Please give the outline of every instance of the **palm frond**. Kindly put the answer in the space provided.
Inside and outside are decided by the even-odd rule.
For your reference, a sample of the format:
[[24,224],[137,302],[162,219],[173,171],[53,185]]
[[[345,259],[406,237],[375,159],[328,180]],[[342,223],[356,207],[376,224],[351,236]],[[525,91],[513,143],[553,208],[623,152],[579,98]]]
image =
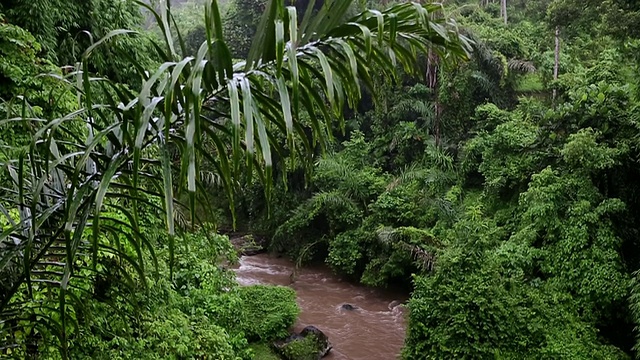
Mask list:
[[412,163],[404,168],[399,175],[392,180],[387,186],[387,191],[393,190],[395,188],[404,184],[409,183],[415,181],[421,181],[425,179],[428,175],[429,169],[421,164],[417,163]]
[[490,80],[488,76],[485,74],[479,71],[473,71],[470,76],[476,83],[481,90],[488,94],[492,94],[496,89],[496,84]]
[[401,227],[397,228],[383,227],[377,230],[378,240],[385,245],[408,252],[413,259],[417,261],[420,266],[426,271],[434,271],[436,259],[434,250],[442,246],[438,240],[434,238],[432,234],[428,231],[412,227]]
[[395,118],[401,120],[420,120],[425,123],[428,127],[435,115],[435,109],[433,104],[429,102],[412,99],[404,99],[393,106],[389,113]]
[[507,64],[509,69],[510,70],[515,72],[526,73],[532,73],[536,72],[536,68],[533,62],[525,60],[515,59],[509,59]]
[[357,209],[357,205],[348,197],[346,197],[341,193],[337,191],[323,191],[315,194],[309,201],[319,208],[330,206],[333,207],[348,209]]

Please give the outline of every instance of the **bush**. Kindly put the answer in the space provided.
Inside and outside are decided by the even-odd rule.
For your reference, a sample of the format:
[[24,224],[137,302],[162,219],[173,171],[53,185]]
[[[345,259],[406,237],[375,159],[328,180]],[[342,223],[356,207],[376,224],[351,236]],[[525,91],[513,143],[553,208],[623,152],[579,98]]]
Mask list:
[[361,270],[363,260],[366,247],[372,236],[373,235],[359,228],[356,230],[351,230],[338,234],[334,240],[330,240],[329,253],[325,261],[329,264],[334,271],[351,276],[358,275]]
[[549,289],[541,289],[499,278],[495,273],[480,271],[462,280],[458,277],[446,279],[451,273],[431,278],[418,278],[416,293],[410,303],[411,312],[409,334],[403,354],[404,359],[488,359],[626,359],[625,354],[615,347],[599,343],[595,327],[581,321],[569,295]]
[[462,230],[473,226],[473,222],[463,222],[454,235],[459,240],[441,253],[435,273],[430,276],[416,276],[415,281],[415,290],[409,305],[411,309],[408,334],[402,358],[415,360],[424,359],[626,359],[626,355],[618,349],[599,341],[596,327],[583,320],[574,297],[556,286],[552,282],[539,279],[528,279],[523,270],[531,263],[533,252],[527,245],[517,243],[514,239],[501,243],[498,229],[487,222],[478,222],[474,230]]
[[294,324],[299,313],[299,309],[296,302],[296,295],[295,291],[289,288],[280,286],[272,286],[256,285],[254,286],[242,287],[237,290],[240,297],[243,313],[242,318],[241,329],[244,333],[249,341],[269,341],[288,336],[289,330]]
[[[146,335],[143,340],[148,350],[146,352],[150,359],[179,359],[190,358],[224,360],[228,359],[232,360],[237,358],[231,344],[230,337],[225,330],[203,317],[190,317],[179,311],[173,311],[165,318],[156,318],[146,324]],[[139,354],[132,354],[135,358]]]
[[287,360],[314,360],[318,359],[319,353],[318,345],[318,341],[316,337],[311,335],[300,339],[296,339],[283,346],[280,350],[282,357]]
[[[122,281],[116,277],[102,281],[105,285],[99,296],[87,299],[86,306],[91,317],[78,316],[79,333],[71,339],[70,352],[75,359],[138,359],[145,360],[168,359],[219,359],[223,360],[250,359],[248,343],[243,334],[237,330],[242,312],[240,308],[242,303],[234,290],[238,287],[231,272],[223,269],[219,264],[223,259],[234,260],[235,253],[227,237],[208,232],[206,227],[200,232],[180,236],[176,242],[174,281],[168,281],[168,249],[159,246],[157,253],[159,277],[148,276],[149,289],[140,288],[130,292],[123,288]],[[234,309],[238,315],[225,317],[232,314],[229,309]],[[159,238],[160,243],[167,239]]]
[[260,343],[262,344],[252,344],[251,349],[254,355],[253,360],[279,360],[281,359],[278,355],[274,353],[269,344]]
[[163,359],[186,359],[190,358],[232,360],[247,358],[245,350],[247,342],[233,337],[223,328],[210,319],[202,315],[190,314],[182,310],[184,298],[171,289],[171,285],[165,282],[159,282],[149,295],[135,294],[134,298],[137,302],[146,301],[148,308],[141,307],[134,309],[120,305],[118,310],[98,301],[90,301],[93,317],[84,324],[78,337],[74,339],[71,353],[77,359],[109,359],[113,360],[124,359],[158,360]]

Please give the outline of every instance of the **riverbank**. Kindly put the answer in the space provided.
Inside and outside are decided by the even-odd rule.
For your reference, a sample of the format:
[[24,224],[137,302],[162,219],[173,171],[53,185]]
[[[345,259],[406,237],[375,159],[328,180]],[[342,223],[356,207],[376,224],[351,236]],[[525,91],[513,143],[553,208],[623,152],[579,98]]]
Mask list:
[[[296,270],[295,280],[292,275],[295,267],[291,261],[266,254],[240,258],[239,266],[235,269],[237,282],[242,285],[268,284],[288,286],[296,291],[298,304],[301,312],[294,330],[299,331],[306,326],[314,325],[327,334],[334,348],[325,359],[345,360],[390,359],[399,357],[404,342],[405,332],[404,308],[401,304],[408,298],[407,294],[366,287],[344,281],[335,275],[326,266],[312,266]],[[353,305],[351,310],[345,309],[344,304]]]

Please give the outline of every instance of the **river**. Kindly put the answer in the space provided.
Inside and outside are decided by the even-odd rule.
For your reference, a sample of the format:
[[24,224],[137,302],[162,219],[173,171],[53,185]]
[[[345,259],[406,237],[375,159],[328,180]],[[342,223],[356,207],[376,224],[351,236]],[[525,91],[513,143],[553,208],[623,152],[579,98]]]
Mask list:
[[[236,270],[237,280],[241,285],[270,284],[289,286],[296,291],[301,313],[294,330],[299,331],[307,325],[314,325],[325,333],[333,345],[333,350],[323,359],[340,360],[385,360],[399,358],[405,335],[404,307],[400,304],[407,299],[406,295],[395,292],[373,289],[343,281],[332,273],[327,267],[322,266],[306,267],[298,270],[295,282],[291,283],[291,277],[294,267],[292,263],[284,258],[277,258],[264,253],[256,256],[241,257],[239,266]],[[344,310],[342,304],[350,304],[358,308],[354,310]]]

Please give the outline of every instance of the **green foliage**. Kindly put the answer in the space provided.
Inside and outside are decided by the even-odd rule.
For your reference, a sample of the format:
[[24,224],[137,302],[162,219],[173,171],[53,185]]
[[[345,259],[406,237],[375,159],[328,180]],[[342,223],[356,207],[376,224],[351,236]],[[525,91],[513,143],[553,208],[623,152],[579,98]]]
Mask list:
[[[27,113],[31,116],[59,116],[75,109],[76,105],[76,100],[72,91],[66,86],[55,80],[52,76],[61,76],[61,70],[40,57],[40,44],[36,42],[32,34],[17,26],[5,23],[5,17],[0,12],[0,78],[2,82],[0,89],[0,99],[7,101],[0,104],[0,114],[4,117],[12,117],[21,114],[23,101],[26,101]],[[16,136],[24,136],[28,129],[12,129],[8,131],[3,131],[1,139],[5,141],[14,140]],[[16,144],[24,142],[16,141]]]
[[[34,35],[36,40],[41,44],[46,58],[59,64],[74,66],[81,58],[85,49],[115,29],[139,29],[142,22],[142,14],[139,4],[132,0],[126,0],[114,2],[107,0],[74,0],[70,1],[56,0],[38,0],[32,1],[10,0],[3,8],[9,22],[25,29]],[[98,47],[89,61],[91,70],[116,81],[139,86],[140,76],[131,66],[131,60],[146,68],[152,66],[151,55],[154,51],[149,37],[144,35],[137,37],[123,37],[111,40],[108,47]]]
[[354,230],[349,230],[338,234],[329,244],[329,250],[326,261],[333,269],[343,274],[351,276],[357,275],[366,264],[364,261],[367,247],[375,241],[375,235],[361,228]]
[[264,13],[267,2],[266,0],[230,0],[229,8],[225,16],[224,22],[225,26],[224,31],[225,35],[232,47],[231,46],[232,55],[236,58],[246,58],[249,53],[251,42],[255,35],[261,15]]
[[[78,348],[73,344],[91,311],[84,313],[89,294],[108,298],[110,289],[125,304],[163,278],[177,287],[173,294],[164,287],[179,309],[160,307],[167,299],[154,303],[169,319],[156,318],[145,328],[144,312],[122,304],[124,318],[140,316],[121,336],[131,340],[150,335],[149,350],[193,358],[227,340],[238,350],[244,337],[220,318],[244,319],[245,314],[236,315],[230,280],[210,257],[211,264],[198,262],[191,255],[182,255],[180,230],[197,229],[207,215],[208,190],[215,189],[233,210],[242,183],[261,182],[268,202],[273,188],[274,164],[302,163],[309,168],[318,145],[326,149],[334,124],[342,125],[345,104],[354,108],[361,97],[361,82],[373,91],[372,69],[388,80],[396,75],[396,67],[388,60],[391,55],[398,65],[415,72],[419,54],[430,50],[449,55],[452,61],[467,58],[468,42],[449,21],[436,16],[437,6],[400,4],[383,13],[365,12],[345,20],[352,1],[325,1],[317,14],[308,14],[298,23],[294,9],[285,9],[283,1],[268,1],[246,60],[235,64],[223,35],[223,23],[217,1],[207,2],[204,13],[206,41],[200,46],[196,57],[181,58],[173,36],[171,14],[143,2],[98,0],[62,2],[14,0],[2,5],[12,23],[21,24],[43,43],[48,58],[77,65],[54,78],[59,85],[74,90],[79,107],[62,114],[21,112],[17,118],[0,121],[3,129],[17,122],[32,130],[27,151],[16,151],[0,159],[10,179],[0,182],[3,199],[1,217],[18,211],[19,219],[0,234],[1,315],[4,321],[0,333],[2,351],[25,352],[42,339],[41,350],[58,349],[62,358],[67,358]],[[25,50],[27,73],[38,50],[27,33],[2,23],[2,48]],[[274,315],[268,329],[257,323],[247,328],[249,337],[266,338],[282,332],[278,327],[292,324],[297,312],[292,305],[285,307],[283,318]],[[146,35],[130,36],[141,15],[139,6],[146,6],[161,28],[162,38],[149,44]],[[217,320],[186,332],[164,334],[175,344],[164,343],[162,332],[174,321],[180,330],[204,317]],[[239,290],[239,297],[250,304],[265,305],[264,299],[248,290]],[[382,183],[367,179],[365,192],[354,194],[363,202]],[[14,82],[22,80],[12,54],[7,67]],[[289,290],[277,290],[273,300],[285,302],[293,296]],[[102,336],[110,341],[108,328],[101,324]],[[229,250],[229,244],[213,246],[214,251]],[[228,339],[217,329],[219,325],[230,332]],[[162,65],[154,70],[149,56]],[[265,313],[260,307],[252,308],[259,316]],[[325,195],[319,203],[332,203]],[[110,32],[120,26],[130,29]],[[228,349],[220,347],[222,357]]]
[[240,297],[243,310],[243,321],[241,328],[248,339],[252,341],[268,341],[286,337],[298,316],[299,309],[295,301],[296,297],[295,291],[288,287],[255,285],[253,286],[242,287],[238,289],[238,296]]
[[[201,235],[184,234],[182,239],[184,251],[175,256],[176,265],[179,270],[175,271],[174,282],[177,291],[189,297],[192,293],[200,290],[206,292],[221,292],[232,283],[229,279],[230,275],[218,265],[224,260],[234,263],[237,261],[237,255],[235,250],[227,238],[216,235]],[[212,231],[209,226],[206,231]]]
[[[550,24],[562,26],[568,32],[570,36],[576,36],[584,33],[597,35],[608,34],[623,38],[640,36],[639,32],[632,24],[636,23],[640,17],[640,9],[637,3],[630,1],[609,1],[605,2],[595,1],[577,2],[573,0],[556,0],[551,3],[547,10],[547,19]],[[578,11],[578,9],[584,9],[584,11]]]
[[[615,8],[631,10],[620,17],[623,23],[634,16],[635,6],[623,2],[594,4],[584,14],[576,13],[574,3],[564,1],[573,21],[560,23],[559,80],[553,81],[554,51],[554,23],[542,15],[549,2],[530,4],[515,0],[509,3],[510,24],[506,27],[499,18],[499,6],[482,8],[460,0],[461,8],[446,7],[444,11],[455,13],[474,43],[471,61],[452,67],[440,66],[432,56],[422,59],[428,76],[417,81],[406,77],[401,87],[381,82],[382,93],[362,103],[349,123],[352,132],[335,152],[319,161],[311,181],[311,193],[297,192],[308,199],[331,194],[333,199],[352,199],[361,212],[353,222],[340,223],[334,220],[351,212],[345,207],[326,207],[320,211],[304,202],[281,227],[294,247],[296,239],[321,239],[314,257],[323,259],[337,272],[372,286],[405,283],[415,274],[405,359],[494,358],[516,359],[577,358],[628,359],[637,340],[630,335],[638,323],[638,287],[635,272],[640,266],[637,228],[640,200],[637,188],[640,119],[635,84],[633,41],[606,28]],[[369,192],[366,179],[375,179],[383,185]],[[592,20],[597,26],[581,30],[571,24],[590,26]],[[556,1],[548,8],[551,14],[561,1]]]
[[380,224],[385,224],[391,226],[399,226],[424,223],[425,204],[420,197],[420,191],[423,185],[416,181],[409,182],[411,183],[397,185],[392,182],[390,186],[369,206],[370,215],[373,221]]
[[[81,351],[75,351],[77,358],[96,359],[128,359],[132,358],[145,359],[174,359],[189,358],[212,359],[227,359],[232,360],[239,359],[231,344],[232,340],[224,329],[211,323],[207,318],[203,317],[190,316],[176,309],[158,309],[158,312],[152,313],[149,319],[144,319],[139,330],[143,335],[139,340],[132,340],[119,338],[106,341],[90,337],[80,342],[81,349],[88,352],[86,356],[78,356]],[[96,350],[89,353],[89,349]]]
[[[196,56],[201,44],[207,40],[206,27],[202,23],[202,14],[204,13],[206,0],[188,0],[181,4],[172,4],[172,14],[176,25],[175,32],[179,31],[183,37],[186,53],[182,54],[184,56]],[[229,5],[234,1],[218,1],[221,15],[225,18],[225,26],[230,28],[228,14]],[[226,34],[227,43],[232,47],[232,52],[235,45],[236,34]],[[242,41],[250,43],[251,38],[247,38]],[[161,34],[161,29],[154,29],[156,33]],[[260,13],[257,18],[252,20],[259,20]],[[176,47],[181,45],[176,42]],[[252,23],[254,27],[256,23]]]
[[635,174],[637,127],[635,107],[615,59],[619,59],[613,51],[601,53],[586,68],[575,67],[564,83],[564,101],[553,108],[540,100],[524,99],[512,110],[493,104],[476,106],[472,137],[463,144],[459,165],[465,177],[458,182],[463,186],[454,198],[462,198],[463,214],[455,224],[437,223],[430,232],[443,246],[434,248],[435,258],[434,274],[416,276],[411,305],[409,334],[403,356],[410,359],[429,358],[628,358],[631,350],[630,319],[636,305],[624,305],[632,292],[631,270],[638,266],[634,225],[626,222],[635,217],[629,207],[637,208],[637,193],[627,191],[626,180],[613,180]]
[[522,266],[530,266],[534,254],[518,243],[501,243],[498,229],[490,223],[468,221],[457,226],[451,244],[439,257],[434,275],[417,277],[415,281],[416,288],[410,303],[410,328],[402,358],[411,359],[485,358],[560,359],[591,358],[596,359],[628,359],[619,349],[599,344],[596,330],[580,321],[580,316],[570,295],[558,291],[551,285],[528,279],[522,271]]
[[[78,289],[77,296],[83,296],[81,312],[71,314],[75,326],[68,328],[69,350],[77,359],[127,359],[131,358],[150,359],[176,359],[180,358],[239,359],[248,357],[246,339],[233,328],[207,315],[211,311],[201,299],[222,297],[237,286],[231,273],[225,271],[218,265],[221,259],[235,255],[227,237],[201,231],[181,237],[177,251],[178,263],[176,277],[181,285],[177,287],[167,281],[169,256],[166,246],[159,244],[156,253],[160,274],[147,280],[155,283],[150,289],[139,288],[132,289],[123,284],[127,281],[127,273],[117,268],[105,269],[108,275],[97,277],[92,284],[86,282],[77,284],[86,287],[84,292]],[[53,334],[23,321],[12,335],[15,342],[28,345],[11,349],[10,355],[18,358],[29,352],[32,345],[48,358],[56,359],[60,356],[51,345]],[[42,307],[31,316],[55,316],[56,298],[38,297],[39,301],[47,302],[52,308]],[[98,252],[102,264],[107,267],[115,258],[108,253]],[[221,303],[221,306],[233,306],[242,303],[236,294],[235,305],[230,297],[226,298],[230,304]],[[121,214],[105,214],[109,218],[118,219]],[[46,289],[37,289],[37,294]],[[21,341],[17,339],[22,336],[26,337]]]
[[[533,176],[528,190],[521,195],[521,206],[527,210],[522,214],[523,223],[521,229],[515,236],[525,239],[535,244],[541,235],[546,241],[540,254],[540,269],[558,289],[563,289],[573,294],[579,306],[588,308],[593,307],[595,313],[604,309],[610,311],[629,294],[629,277],[625,273],[619,253],[621,240],[616,234],[611,217],[624,210],[624,203],[618,199],[603,199],[583,176],[560,176],[548,168]],[[599,264],[595,269],[592,264]]]
[[380,100],[387,105],[382,109],[376,108],[374,112],[366,115],[371,115],[371,150],[374,163],[385,169],[403,167],[420,158],[430,138],[436,135],[436,115],[434,106],[428,102],[433,97],[432,90],[421,83],[410,87],[402,88],[393,88],[386,92],[387,97]]
[[253,359],[258,360],[280,360],[280,357],[272,350],[271,345],[267,344],[253,344],[250,346],[254,355]]
[[[11,82],[3,84],[3,97],[10,95],[13,89],[23,82],[37,73],[35,61],[36,55],[40,50],[39,44],[35,42],[35,38],[30,33],[23,29],[13,25],[3,23],[0,27],[0,40],[1,38],[0,49],[2,52],[2,64],[0,67],[2,70],[2,78]],[[4,22],[4,15],[0,19]]]
[[[306,1],[287,11],[284,1],[234,0],[222,7],[192,1],[172,14],[184,38],[177,41],[174,23],[159,13],[154,35],[115,36],[83,56],[81,51],[116,27],[138,28],[141,17],[135,2],[11,0],[2,4],[0,31],[0,114],[18,120],[2,122],[2,197],[0,221],[0,311],[8,320],[0,324],[0,344],[10,344],[12,356],[54,358],[70,355],[80,358],[251,358],[247,342],[286,336],[298,312],[292,289],[257,287],[238,288],[222,261],[236,256],[229,242],[211,231],[180,234],[179,225],[196,230],[198,220],[218,218],[229,207],[228,221],[216,225],[234,227],[236,221],[262,235],[274,235],[270,246],[303,261],[324,260],[334,271],[372,286],[413,283],[408,335],[404,358],[626,359],[640,343],[631,332],[640,325],[639,264],[640,193],[637,188],[640,120],[637,71],[638,6],[628,1],[508,1],[509,25],[503,23],[497,3],[461,1],[421,8],[400,1],[383,13],[367,12],[345,20],[366,2],[323,1],[304,19]],[[554,29],[560,29],[559,79],[554,80]],[[62,72],[50,63],[72,64],[83,59],[76,69]],[[301,340],[290,351],[302,357],[308,348]],[[467,63],[447,61],[464,58],[469,47],[474,51]],[[205,214],[205,203],[213,203],[216,215]],[[349,130],[332,143],[335,129]],[[369,1],[374,8],[389,4],[385,1]],[[256,356],[273,356],[258,346]],[[87,76],[96,71],[110,80]],[[165,64],[152,73],[153,62]],[[194,21],[205,13],[206,24]],[[164,220],[169,236],[160,231]]]
[[318,358],[318,341],[314,335],[310,335],[300,339],[296,339],[283,346],[280,350],[281,354],[284,359],[293,360],[314,360]]
[[361,279],[362,283],[373,286],[385,286],[390,283],[398,283],[406,285],[406,276],[417,271],[430,272],[434,265],[434,249],[439,246],[438,241],[433,238],[432,234],[428,231],[412,227],[405,227],[393,228],[385,227],[377,230],[377,251],[374,252],[368,249],[369,262],[363,272]]
[[[322,157],[317,163],[312,180],[315,192],[313,196],[293,210],[291,216],[275,230],[273,248],[287,248],[289,254],[298,259],[307,245],[320,241],[325,241],[324,234],[332,238],[336,234],[349,229],[353,229],[359,225],[363,214],[367,212],[367,206],[383,191],[386,184],[386,177],[379,170],[366,162],[366,158],[370,145],[365,141],[362,133],[354,132],[351,138],[342,144],[343,148],[339,155]],[[310,260],[308,254],[303,260]]]
[[[532,147],[537,140],[538,129],[536,125],[526,121],[518,120],[513,120],[497,125],[493,131],[481,134],[470,142],[469,151],[480,151],[483,161],[478,169],[485,178],[485,183],[488,188],[511,188],[525,183],[531,171],[541,164]],[[493,121],[492,114],[480,121],[487,123]]]
[[634,324],[637,324],[634,328],[635,338],[635,344],[633,350],[637,352],[640,351],[638,344],[640,344],[640,326],[637,325],[640,324],[640,284],[639,277],[640,273],[636,271],[633,274],[631,281],[631,294],[629,298],[630,307],[632,319]]

